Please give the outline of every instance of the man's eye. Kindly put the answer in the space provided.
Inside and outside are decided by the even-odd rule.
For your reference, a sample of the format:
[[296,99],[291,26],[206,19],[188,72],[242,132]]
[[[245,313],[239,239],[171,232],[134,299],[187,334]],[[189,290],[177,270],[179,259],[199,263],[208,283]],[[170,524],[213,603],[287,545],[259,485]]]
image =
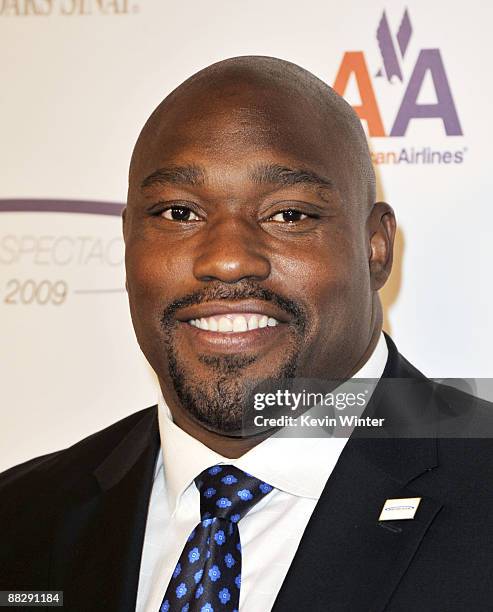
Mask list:
[[272,216],[269,220],[279,222],[295,222],[300,221],[308,217],[308,215],[296,210],[291,209],[287,209],[276,214]]
[[161,214],[164,218],[175,221],[196,221],[200,219],[193,211],[188,208],[180,206],[175,206],[164,210]]

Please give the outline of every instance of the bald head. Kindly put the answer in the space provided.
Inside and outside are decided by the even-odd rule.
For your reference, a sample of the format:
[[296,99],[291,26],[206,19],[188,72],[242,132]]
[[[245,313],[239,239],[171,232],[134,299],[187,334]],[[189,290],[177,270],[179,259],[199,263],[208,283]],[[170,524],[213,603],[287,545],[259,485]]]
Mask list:
[[375,178],[365,134],[358,117],[350,105],[330,87],[308,71],[288,61],[265,56],[243,56],[220,61],[196,73],[181,84],[160,103],[142,129],[133,153],[130,169],[130,182],[142,180],[143,173],[150,172],[153,158],[173,143],[172,147],[193,145],[194,141],[204,143],[212,150],[215,144],[222,149],[232,146],[239,139],[260,151],[273,146],[296,154],[297,150],[302,151],[304,158],[326,158],[325,171],[341,193],[345,202],[367,212],[375,201]]

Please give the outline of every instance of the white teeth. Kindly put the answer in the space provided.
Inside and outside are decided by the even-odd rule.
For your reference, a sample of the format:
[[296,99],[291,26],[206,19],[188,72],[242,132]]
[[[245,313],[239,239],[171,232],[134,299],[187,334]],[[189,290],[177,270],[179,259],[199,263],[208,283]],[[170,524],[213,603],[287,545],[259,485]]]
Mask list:
[[244,332],[248,330],[247,322],[244,316],[240,315],[241,316],[235,316],[233,320],[233,331],[236,332]]
[[214,332],[230,333],[228,332],[241,333],[261,328],[277,326],[279,323],[275,318],[265,315],[247,314],[229,314],[221,316],[219,315],[189,320],[189,324],[202,330]]
[[248,323],[248,330],[251,330],[256,329],[260,326],[258,324],[258,320],[257,316],[253,315],[249,318]]
[[218,331],[221,332],[231,332],[233,329],[233,322],[229,319],[225,317],[221,317],[219,320],[218,327]]

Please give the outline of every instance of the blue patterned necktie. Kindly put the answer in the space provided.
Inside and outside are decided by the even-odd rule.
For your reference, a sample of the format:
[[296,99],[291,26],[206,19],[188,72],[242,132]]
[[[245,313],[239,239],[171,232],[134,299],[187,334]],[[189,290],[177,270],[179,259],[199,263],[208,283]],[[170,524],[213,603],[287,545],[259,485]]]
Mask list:
[[271,486],[231,465],[217,465],[205,470],[194,481],[200,493],[201,521],[189,536],[172,576],[160,608],[160,612],[238,612],[241,581],[241,547],[238,523],[256,503],[272,490]]

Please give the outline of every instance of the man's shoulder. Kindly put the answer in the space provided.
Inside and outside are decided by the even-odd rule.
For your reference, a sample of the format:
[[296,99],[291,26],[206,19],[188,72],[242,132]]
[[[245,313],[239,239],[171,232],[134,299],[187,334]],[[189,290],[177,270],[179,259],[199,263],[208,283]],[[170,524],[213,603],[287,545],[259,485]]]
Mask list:
[[130,415],[86,437],[69,447],[31,459],[8,469],[0,474],[0,496],[18,491],[39,490],[42,486],[44,491],[57,488],[60,484],[60,479],[68,477],[78,478],[82,471],[86,473],[95,469],[100,463],[141,421],[155,418],[157,414],[157,406],[151,406]]
[[439,412],[441,438],[449,437],[472,441],[483,440],[482,450],[484,454],[484,443],[490,443],[493,438],[493,403],[485,399],[478,397],[472,393],[472,389],[465,389],[459,388],[465,381],[450,379],[442,382],[432,381],[435,396],[444,408]]
[[447,404],[451,412],[463,413],[467,411],[473,411],[485,418],[493,417],[493,403],[475,395],[468,379],[443,379],[429,378],[401,354],[391,338],[386,333],[385,335],[389,351],[389,357],[384,375],[407,381],[415,381],[417,388],[421,385],[430,387],[436,399],[440,399]]

